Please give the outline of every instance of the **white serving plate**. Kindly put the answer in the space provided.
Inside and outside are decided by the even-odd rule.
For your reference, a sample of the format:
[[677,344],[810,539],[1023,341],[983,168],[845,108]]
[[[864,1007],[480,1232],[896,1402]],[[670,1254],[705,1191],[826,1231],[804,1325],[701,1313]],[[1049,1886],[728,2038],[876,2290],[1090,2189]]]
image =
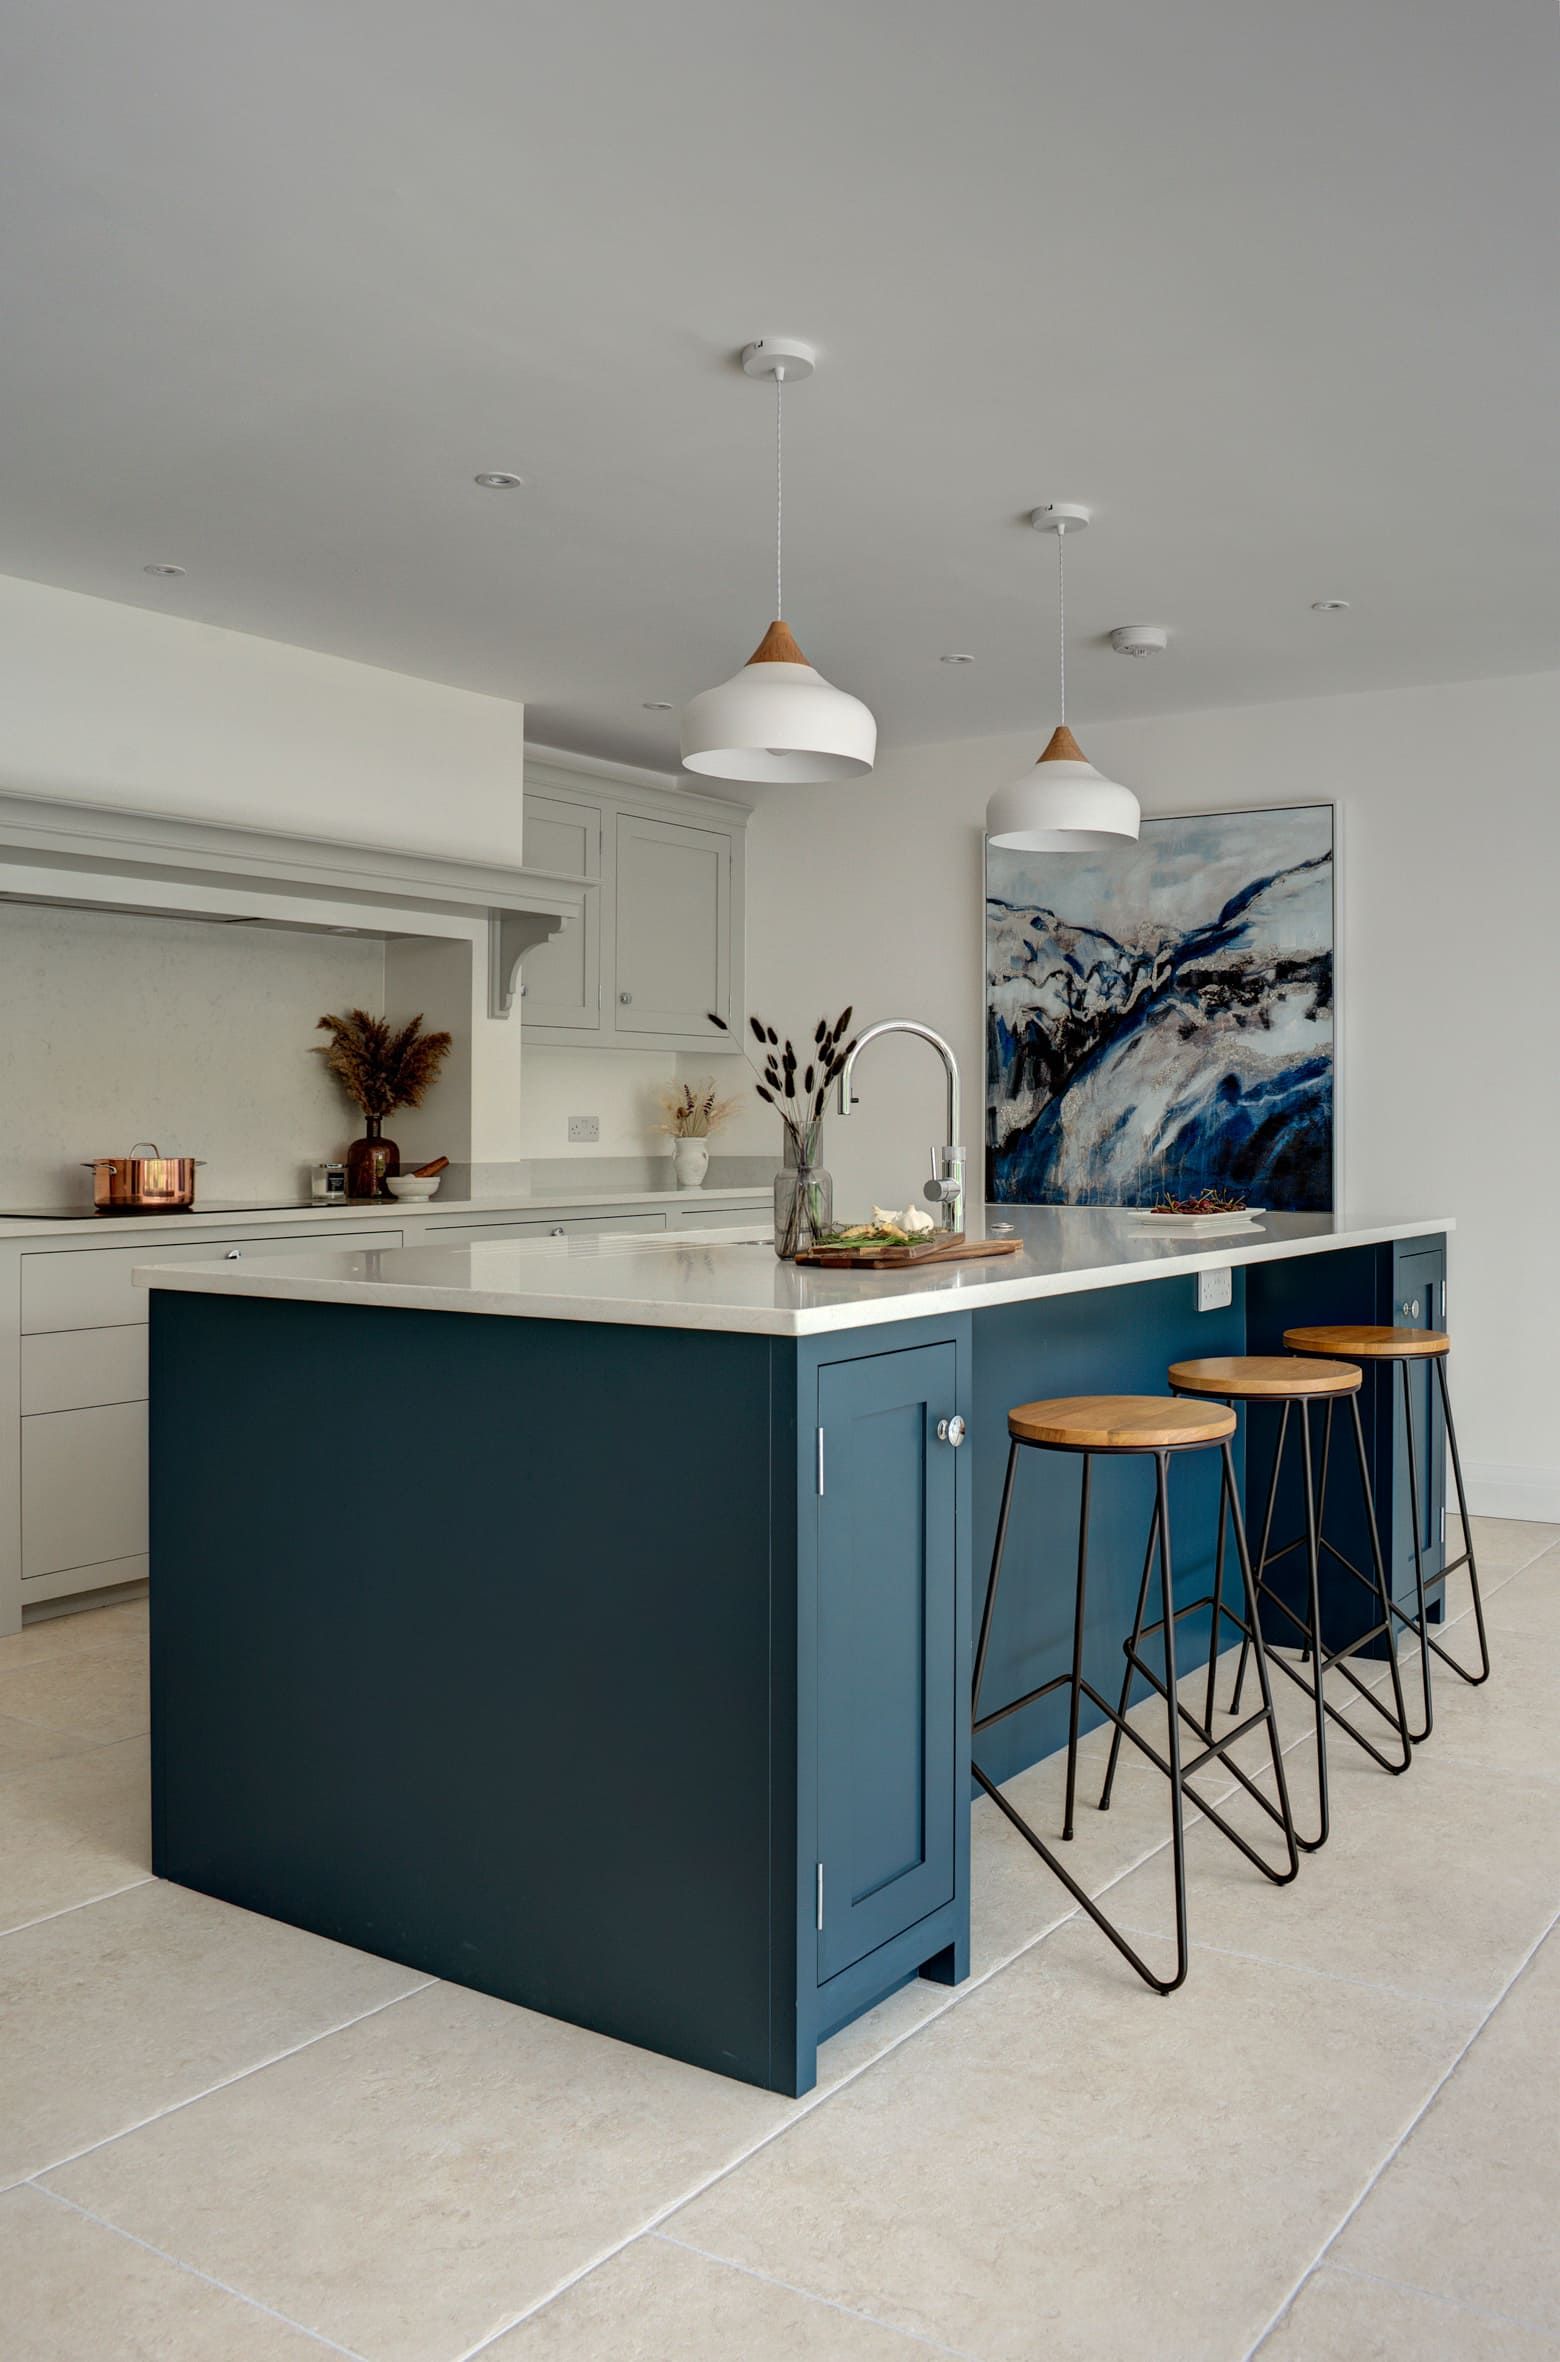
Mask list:
[[1247,1209],[1238,1211],[1193,1215],[1157,1213],[1149,1209],[1133,1209],[1133,1218],[1148,1230],[1168,1236],[1226,1235],[1250,1231],[1261,1219],[1266,1209]]

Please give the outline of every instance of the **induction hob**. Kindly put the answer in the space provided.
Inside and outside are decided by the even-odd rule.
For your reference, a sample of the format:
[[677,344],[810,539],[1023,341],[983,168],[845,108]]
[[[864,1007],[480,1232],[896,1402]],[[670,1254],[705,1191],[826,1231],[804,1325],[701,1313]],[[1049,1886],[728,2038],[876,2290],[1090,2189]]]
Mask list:
[[295,1197],[257,1201],[201,1200],[189,1207],[171,1208],[98,1207],[80,1202],[23,1208],[0,1208],[0,1221],[106,1221],[174,1219],[191,1215],[260,1215],[276,1211],[302,1210],[326,1214],[349,1206],[358,1211],[376,1201],[317,1200]]

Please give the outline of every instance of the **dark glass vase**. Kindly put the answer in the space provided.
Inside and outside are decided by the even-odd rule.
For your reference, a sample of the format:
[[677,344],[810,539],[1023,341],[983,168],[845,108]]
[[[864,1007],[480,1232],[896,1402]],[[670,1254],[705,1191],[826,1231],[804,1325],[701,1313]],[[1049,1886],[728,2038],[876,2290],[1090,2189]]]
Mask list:
[[365,1117],[365,1134],[350,1144],[345,1155],[346,1193],[349,1199],[363,1200],[388,1196],[384,1184],[388,1178],[398,1175],[400,1168],[399,1152],[396,1143],[382,1136],[382,1118],[371,1115]]

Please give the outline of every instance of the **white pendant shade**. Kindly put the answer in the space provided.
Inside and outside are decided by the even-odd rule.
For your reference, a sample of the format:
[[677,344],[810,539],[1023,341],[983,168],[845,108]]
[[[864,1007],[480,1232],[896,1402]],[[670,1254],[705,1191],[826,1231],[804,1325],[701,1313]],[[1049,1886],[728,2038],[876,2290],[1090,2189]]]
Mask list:
[[1066,725],[1057,728],[1036,763],[1017,780],[993,793],[987,805],[986,834],[993,846],[1020,851],[1061,852],[1110,849],[1139,837],[1140,807],[1132,790],[1103,776],[1087,760]]
[[875,757],[877,723],[865,703],[828,683],[807,661],[785,622],[775,621],[746,665],[730,679],[692,698],[681,715],[681,750],[684,767],[698,774],[744,783],[806,784],[849,781],[870,773]]

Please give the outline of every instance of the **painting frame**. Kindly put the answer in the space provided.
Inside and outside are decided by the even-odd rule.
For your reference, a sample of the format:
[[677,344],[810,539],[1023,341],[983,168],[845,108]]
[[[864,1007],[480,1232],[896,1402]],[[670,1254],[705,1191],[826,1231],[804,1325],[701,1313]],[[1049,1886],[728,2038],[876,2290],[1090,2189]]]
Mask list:
[[[1346,1126],[1344,1121],[1347,1038],[1345,1015],[1347,1005],[1345,808],[1334,796],[1284,795],[1163,811],[1143,811],[1144,826],[1259,817],[1265,814],[1315,811],[1328,813],[1331,833],[1330,915],[1332,963],[1331,1126],[1327,1213],[1335,1217],[1346,1200]],[[990,910],[994,846],[982,830],[980,874],[981,884],[979,1002],[982,1043],[982,1136],[980,1146],[983,1197],[994,1207],[1026,1202],[1068,1205],[1068,1200],[997,1200],[994,1195],[990,1117],[992,1084],[989,1018],[991,1003]],[[1063,853],[1053,857],[1064,863],[1072,857]]]

